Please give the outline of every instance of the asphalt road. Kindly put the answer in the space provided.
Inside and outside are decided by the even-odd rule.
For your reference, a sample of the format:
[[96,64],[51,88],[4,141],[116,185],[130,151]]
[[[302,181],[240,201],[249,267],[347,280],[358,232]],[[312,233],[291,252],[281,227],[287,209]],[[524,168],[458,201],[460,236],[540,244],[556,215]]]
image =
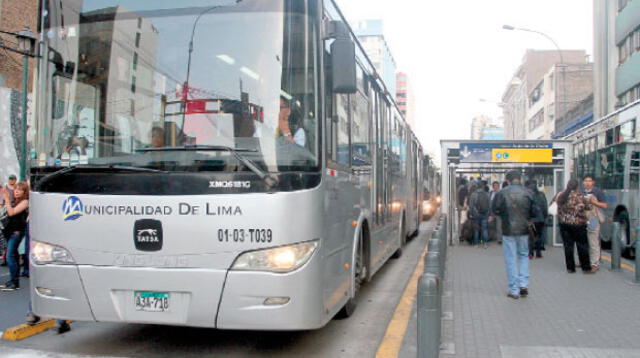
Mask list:
[[[425,246],[433,225],[432,221],[423,224],[420,235],[408,243],[401,258],[389,261],[376,275],[372,281],[363,287],[358,298],[358,308],[352,317],[342,320],[333,319],[326,327],[314,331],[284,332],[226,331],[210,329],[147,325],[77,322],[72,324],[72,330],[62,335],[49,331],[19,342],[0,341],[0,357],[45,357],[49,358],[106,357],[346,357],[373,357],[385,334],[386,329],[406,285]],[[28,305],[27,289],[9,293],[0,292],[0,330],[22,322]],[[6,274],[6,268],[2,268],[0,275]],[[29,287],[25,279],[22,286]]]

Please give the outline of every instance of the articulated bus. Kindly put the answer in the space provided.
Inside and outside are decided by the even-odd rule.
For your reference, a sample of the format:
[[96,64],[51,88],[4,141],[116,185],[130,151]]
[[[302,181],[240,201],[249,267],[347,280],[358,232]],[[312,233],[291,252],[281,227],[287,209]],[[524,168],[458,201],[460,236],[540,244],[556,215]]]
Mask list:
[[349,316],[354,310],[359,289],[392,257],[400,257],[406,239],[417,232],[421,218],[422,148],[333,0],[193,0],[171,1],[127,0],[43,0],[41,6],[37,108],[31,164],[32,301],[37,315],[84,321],[124,322],[258,330],[299,330],[320,328],[337,315]]
[[441,202],[441,176],[440,172],[429,155],[424,155],[423,160],[423,219],[430,219],[437,211]]
[[596,180],[598,186],[604,189],[609,207],[606,212],[607,216],[611,220],[604,224],[601,233],[601,241],[610,243],[612,236],[612,227],[611,222],[619,222],[621,226],[621,238],[623,253],[633,256],[635,252],[634,246],[640,226],[640,207],[638,200],[640,193],[640,132],[637,124],[640,119],[640,101],[636,101],[579,130],[565,138],[574,141],[574,172],[577,178],[582,178],[586,175],[592,175]]

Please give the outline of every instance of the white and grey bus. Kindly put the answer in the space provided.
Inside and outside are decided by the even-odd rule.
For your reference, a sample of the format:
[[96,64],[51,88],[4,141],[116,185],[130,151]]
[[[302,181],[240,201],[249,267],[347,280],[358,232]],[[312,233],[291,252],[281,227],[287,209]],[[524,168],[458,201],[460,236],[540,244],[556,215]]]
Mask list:
[[634,244],[637,239],[640,222],[640,207],[638,200],[640,193],[640,135],[638,124],[640,117],[640,101],[636,101],[577,131],[565,138],[574,141],[574,172],[577,178],[582,178],[586,175],[593,175],[599,186],[605,191],[608,204],[607,217],[611,220],[604,224],[600,234],[603,242],[610,243],[612,236],[612,227],[611,222],[619,222],[621,226],[621,237],[623,253],[633,257],[635,253]]
[[337,314],[351,315],[360,286],[367,281],[393,256],[399,257],[406,239],[417,232],[421,218],[422,149],[333,0],[43,0],[41,6],[37,107],[31,163],[32,301],[38,315],[85,321],[129,322],[210,327],[225,329],[292,330],[320,328]]

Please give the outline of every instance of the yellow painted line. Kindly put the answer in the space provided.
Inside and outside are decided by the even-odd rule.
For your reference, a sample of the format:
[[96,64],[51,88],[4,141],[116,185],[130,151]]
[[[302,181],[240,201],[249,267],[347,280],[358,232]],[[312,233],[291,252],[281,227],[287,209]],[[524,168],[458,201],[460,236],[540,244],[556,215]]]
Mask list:
[[413,303],[416,298],[417,292],[417,283],[423,271],[424,261],[424,257],[428,250],[427,246],[420,257],[415,269],[410,280],[407,285],[391,319],[381,343],[378,347],[375,358],[394,358],[398,356],[412,312]]
[[[635,271],[635,270],[634,266],[629,265],[625,263],[621,263],[621,267],[629,271]],[[603,259],[611,263],[611,259],[610,256],[602,254],[601,257]]]
[[14,327],[6,329],[3,334],[2,338],[6,340],[17,341],[28,338],[53,328],[55,324],[55,320],[51,319],[42,321],[33,325],[24,324]]

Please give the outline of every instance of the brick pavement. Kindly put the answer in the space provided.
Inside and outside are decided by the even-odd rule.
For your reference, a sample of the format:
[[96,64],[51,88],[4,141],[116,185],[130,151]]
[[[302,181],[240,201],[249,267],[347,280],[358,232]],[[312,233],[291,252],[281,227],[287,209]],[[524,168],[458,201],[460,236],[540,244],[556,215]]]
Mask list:
[[445,291],[451,294],[443,300],[443,312],[452,311],[453,321],[443,320],[443,343],[454,343],[455,354],[441,354],[441,358],[546,357],[617,357],[621,358],[640,357],[640,287],[629,283],[632,278],[631,272],[615,273],[609,271],[607,262],[597,274],[591,275],[566,273],[562,248],[548,248],[543,259],[531,261],[530,270],[531,274],[530,297],[514,300],[506,297],[507,287],[501,246],[494,243],[487,249],[477,249],[464,245],[452,247],[449,253],[445,283]]

